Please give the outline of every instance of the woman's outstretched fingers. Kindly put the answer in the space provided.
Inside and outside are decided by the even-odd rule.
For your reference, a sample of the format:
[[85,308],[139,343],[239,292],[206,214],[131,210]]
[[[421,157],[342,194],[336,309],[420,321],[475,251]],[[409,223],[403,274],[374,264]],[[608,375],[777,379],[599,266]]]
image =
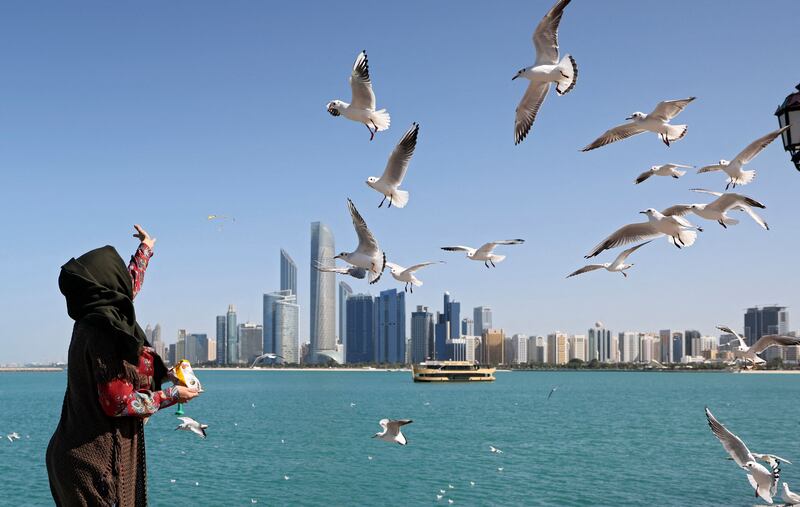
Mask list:
[[151,238],[149,234],[138,224],[135,224],[134,227],[137,232],[132,236],[139,239],[143,243],[147,246],[152,249],[156,240],[155,238]]

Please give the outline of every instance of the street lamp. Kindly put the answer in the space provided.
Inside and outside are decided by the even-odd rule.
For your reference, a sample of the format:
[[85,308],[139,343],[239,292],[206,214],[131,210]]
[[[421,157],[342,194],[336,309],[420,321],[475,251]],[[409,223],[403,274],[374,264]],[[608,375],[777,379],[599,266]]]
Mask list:
[[781,106],[776,110],[775,114],[779,120],[779,124],[781,128],[788,126],[790,127],[782,133],[782,138],[784,149],[791,154],[791,159],[798,171],[800,171],[800,83],[796,87],[797,91],[787,96]]

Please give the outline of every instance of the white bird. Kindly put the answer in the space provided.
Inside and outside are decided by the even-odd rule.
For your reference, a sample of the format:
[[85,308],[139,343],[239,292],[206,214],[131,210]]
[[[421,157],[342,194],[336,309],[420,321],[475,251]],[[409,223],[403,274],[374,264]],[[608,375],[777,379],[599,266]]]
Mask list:
[[374,434],[372,438],[378,438],[381,440],[389,442],[395,442],[401,445],[407,445],[407,440],[401,430],[401,426],[409,424],[414,421],[406,419],[396,420],[383,419],[378,422],[383,430],[383,431]]
[[452,484],[448,484],[448,488],[451,489],[455,489],[455,488]]
[[351,402],[350,405],[350,407],[355,407],[356,405],[356,403],[355,402]]
[[366,223],[359,213],[352,201],[347,199],[348,207],[359,242],[355,251],[351,252],[343,252],[335,256],[334,259],[341,259],[350,264],[368,271],[369,279],[369,283],[373,284],[378,282],[386,266],[386,254],[380,248],[372,233],[368,228]]
[[423,282],[416,277],[414,273],[420,269],[434,264],[443,263],[440,261],[438,262],[425,262],[411,266],[407,268],[391,262],[387,262],[386,265],[390,270],[392,277],[396,280],[405,284],[404,291],[405,292],[409,290],[413,293],[413,287],[416,286],[418,287],[423,285]]
[[731,161],[721,159],[718,164],[710,165],[702,167],[697,171],[698,174],[723,170],[728,176],[728,182],[726,186],[726,191],[731,185],[734,189],[737,185],[745,185],[751,182],[755,176],[755,170],[743,170],[743,167],[759,154],[763,149],[786,130],[790,127],[788,126],[769,133],[752,142]]
[[640,174],[635,180],[635,184],[639,184],[650,178],[652,176],[668,176],[677,179],[686,174],[686,171],[679,170],[678,168],[682,168],[687,169],[694,168],[694,166],[678,164],[669,163],[665,164],[651,166],[650,169]]
[[174,484],[175,482],[176,484],[176,479],[170,479],[170,483]]
[[471,486],[475,486],[475,482],[473,481],[469,481],[470,485]]
[[369,455],[367,457],[369,461],[373,460],[373,456]]
[[635,265],[633,263],[626,264],[627,257],[639,248],[651,242],[651,240],[645,242],[625,250],[618,255],[612,263],[594,264],[589,264],[573,272],[566,277],[567,278],[588,272],[600,269],[605,269],[610,272],[620,272],[624,277],[628,277],[625,271]]
[[376,110],[376,101],[372,86],[366,52],[362,51],[357,56],[349,80],[352,93],[351,104],[337,99],[328,103],[327,110],[332,116],[343,116],[351,120],[365,124],[370,132],[370,141],[374,138],[375,133],[390,128],[390,114],[384,109]]
[[255,504],[258,503],[257,499],[253,498],[251,498],[251,504]]
[[288,475],[284,475],[283,477],[286,481],[290,480],[290,477]]
[[9,441],[13,443],[14,440],[20,440],[21,437],[20,436],[17,432],[12,432],[6,436]]
[[443,497],[443,495],[442,494],[438,494],[436,495],[437,501],[442,499]]
[[383,195],[384,197],[378,207],[381,208],[387,197],[389,198],[389,209],[393,204],[398,208],[405,207],[409,199],[409,192],[399,189],[407,171],[410,160],[414,153],[418,137],[419,127],[418,123],[413,123],[403,136],[391,154],[381,177],[370,176],[366,181],[367,185]]
[[493,268],[498,263],[504,260],[506,256],[493,253],[496,246],[501,245],[512,245],[523,244],[525,240],[521,239],[512,239],[510,240],[499,240],[487,243],[476,249],[466,246],[451,246],[441,247],[442,250],[449,251],[462,251],[466,252],[468,258],[475,261],[483,261],[488,269],[490,263]]
[[498,472],[502,472],[504,469],[504,467],[498,467],[497,470]]
[[725,449],[738,466],[748,472],[748,480],[755,491],[756,496],[762,498],[768,503],[772,504],[772,497],[777,493],[777,486],[780,475],[780,469],[777,462],[773,460],[770,470],[756,462],[756,456],[752,454],[742,440],[730,431],[716,419],[706,406],[705,413],[711,430],[720,441]]
[[205,439],[207,435],[205,430],[208,428],[208,425],[199,423],[199,422],[189,417],[178,417],[178,419],[183,422],[177,426],[174,430],[183,430],[190,431],[198,435],[202,438]]
[[800,338],[780,335],[766,335],[761,337],[751,346],[747,346],[742,336],[732,330],[729,326],[723,325],[718,325],[717,328],[721,331],[733,335],[739,342],[739,347],[733,347],[734,356],[738,359],[743,359],[746,365],[749,360],[753,365],[766,363],[766,361],[757,355],[772,346],[789,346],[800,345]]
[[520,143],[526,137],[534,122],[537,114],[549,91],[551,82],[556,84],[556,91],[559,96],[566,94],[574,88],[577,79],[578,69],[573,56],[567,55],[559,62],[558,30],[564,8],[569,4],[571,0],[558,0],[543,18],[535,29],[532,40],[536,50],[536,60],[534,65],[519,70],[512,80],[522,77],[530,81],[527,90],[516,109],[515,124],[515,145]]
[[696,97],[690,97],[685,99],[661,101],[650,114],[635,112],[625,119],[630,122],[611,128],[594,141],[581,150],[586,152],[629,137],[648,131],[656,133],[667,146],[672,142],[682,139],[686,134],[688,129],[688,125],[672,125],[668,122],[677,116]]
[[740,194],[716,192],[702,189],[690,189],[694,191],[719,197],[710,203],[704,204],[682,204],[673,206],[662,211],[662,214],[669,216],[683,216],[689,213],[693,213],[702,218],[718,222],[724,229],[729,225],[737,225],[739,221],[728,216],[727,212],[731,210],[743,211],[764,229],[769,230],[769,225],[751,208],[756,207],[764,210],[765,205],[749,197]]
[[783,489],[782,494],[782,498],[786,504],[792,505],[796,505],[800,504],[800,495],[791,491],[787,483],[783,481],[782,485]]
[[648,217],[649,221],[625,225],[614,232],[595,247],[585,258],[592,258],[607,249],[613,248],[630,243],[660,237],[666,235],[669,242],[679,248],[691,246],[695,241],[698,233],[693,229],[701,232],[703,228],[695,227],[684,218],[679,216],[666,216],[652,208],[640,212]]
[[439,493],[443,495],[444,494],[447,492],[443,489],[441,489],[440,488]]
[[251,408],[256,408],[256,405],[253,403],[251,403]]
[[367,270],[356,266],[339,267],[335,266],[328,267],[317,261],[315,269],[322,272],[330,272],[338,274],[347,275],[357,279],[364,279],[367,275]]
[[491,445],[489,445],[489,449],[491,453],[502,454],[503,452],[503,451]]
[[559,386],[554,386],[550,391],[547,397],[547,400],[549,400],[556,391],[557,390]]
[[453,504],[454,502],[454,500],[453,499],[449,499],[448,497],[448,504]]

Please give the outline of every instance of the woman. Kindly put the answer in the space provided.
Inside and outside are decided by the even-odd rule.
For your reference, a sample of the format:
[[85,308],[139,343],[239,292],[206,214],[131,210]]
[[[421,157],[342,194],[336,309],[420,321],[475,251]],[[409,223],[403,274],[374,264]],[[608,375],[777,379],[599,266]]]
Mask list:
[[61,268],[59,287],[66,300],[68,314],[75,322],[69,349],[67,387],[59,424],[48,446],[46,460],[52,495],[58,506],[116,506],[121,507],[146,505],[146,469],[143,420],[156,412],[177,402],[186,403],[198,394],[182,386],[160,389],[168,374],[162,360],[150,346],[136,320],[132,301],[140,289],[155,241],[137,224],[135,235],[141,242],[128,267],[113,247],[104,246],[72,259]]

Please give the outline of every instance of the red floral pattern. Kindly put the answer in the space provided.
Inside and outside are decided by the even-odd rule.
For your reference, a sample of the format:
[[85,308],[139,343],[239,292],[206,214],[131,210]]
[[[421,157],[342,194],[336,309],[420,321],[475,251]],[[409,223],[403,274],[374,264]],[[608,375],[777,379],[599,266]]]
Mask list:
[[[147,417],[159,410],[171,406],[177,402],[178,390],[176,386],[172,386],[166,389],[155,392],[143,389],[134,389],[134,385],[126,379],[115,379],[109,382],[98,386],[100,403],[103,410],[106,415],[115,417],[130,416]],[[147,347],[142,352],[137,372],[144,377],[151,378],[153,374],[153,349]]]
[[133,297],[134,299],[139,292],[144,280],[144,275],[153,253],[152,249],[147,246],[143,243],[141,243],[132,257],[129,263],[128,268],[131,277],[133,288]]

